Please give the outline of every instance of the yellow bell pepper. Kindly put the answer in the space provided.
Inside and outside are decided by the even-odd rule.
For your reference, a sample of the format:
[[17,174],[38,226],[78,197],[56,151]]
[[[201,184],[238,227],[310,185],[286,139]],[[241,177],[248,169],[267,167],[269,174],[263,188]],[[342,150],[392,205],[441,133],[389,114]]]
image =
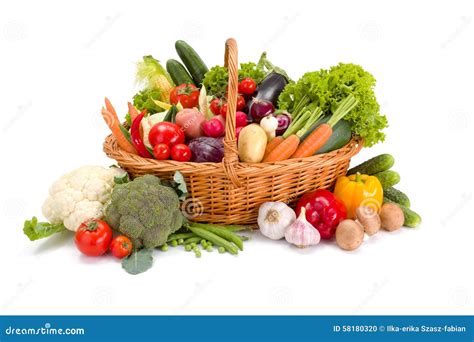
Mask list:
[[370,207],[378,213],[383,202],[383,189],[381,183],[375,176],[364,175],[358,174],[347,176],[342,176],[337,179],[334,191],[334,195],[343,201],[347,210],[347,218],[355,218],[356,209],[360,206],[366,206]]

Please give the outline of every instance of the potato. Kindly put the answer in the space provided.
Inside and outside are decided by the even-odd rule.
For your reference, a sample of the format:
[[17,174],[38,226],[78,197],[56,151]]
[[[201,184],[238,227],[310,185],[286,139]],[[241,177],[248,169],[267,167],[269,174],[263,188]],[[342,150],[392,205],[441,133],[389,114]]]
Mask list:
[[400,207],[396,204],[392,203],[385,203],[382,207],[380,213],[381,225],[385,230],[390,231],[394,231],[399,229],[403,226],[404,222],[404,216],[403,212]]
[[358,222],[363,226],[365,231],[370,237],[379,231],[381,226],[381,220],[379,216],[372,208],[365,206],[361,206],[356,209],[356,215]]
[[204,114],[203,114],[196,109],[188,109],[186,108],[177,113],[176,118],[176,124],[182,128],[187,138],[190,139],[196,138],[202,136],[203,134],[201,127],[201,125],[205,120]]
[[262,161],[267,143],[267,136],[264,130],[257,124],[250,124],[242,129],[240,132],[238,142],[238,151],[239,157],[242,162],[254,163],[258,163]]
[[340,222],[336,230],[336,241],[339,247],[345,250],[351,251],[356,249],[362,244],[364,237],[364,230],[361,224],[351,219],[347,219]]

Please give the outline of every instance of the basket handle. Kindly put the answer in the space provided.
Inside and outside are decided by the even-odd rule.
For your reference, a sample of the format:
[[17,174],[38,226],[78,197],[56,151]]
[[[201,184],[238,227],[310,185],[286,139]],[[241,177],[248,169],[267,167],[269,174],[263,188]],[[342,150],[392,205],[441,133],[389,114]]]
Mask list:
[[236,127],[236,107],[238,91],[238,52],[236,40],[230,37],[226,42],[225,47],[224,65],[228,70],[229,79],[228,84],[227,106],[225,132],[225,136],[223,140],[224,148],[224,157],[223,159],[224,169],[228,178],[236,188],[242,187],[235,170],[235,166],[239,161],[237,146],[237,141],[235,135]]

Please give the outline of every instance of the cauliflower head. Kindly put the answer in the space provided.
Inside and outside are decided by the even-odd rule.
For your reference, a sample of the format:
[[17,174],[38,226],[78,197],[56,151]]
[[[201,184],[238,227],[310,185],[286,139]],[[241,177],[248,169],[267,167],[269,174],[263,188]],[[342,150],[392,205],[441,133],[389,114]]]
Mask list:
[[49,220],[52,224],[59,224],[63,223],[67,230],[76,231],[81,223],[89,219],[102,218],[104,214],[104,206],[110,199],[112,191],[114,187],[114,177],[121,175],[126,171],[118,168],[106,168],[99,166],[84,166],[64,175],[55,182],[51,187],[49,192],[49,196],[45,201],[42,207],[42,211],[45,218]]
[[180,210],[180,206],[178,196],[172,188],[162,185],[158,177],[151,175],[145,175],[125,184],[118,185],[114,188],[110,202],[105,211],[105,220],[116,230],[130,238],[134,244],[134,248],[153,248],[164,244],[167,240],[168,236],[181,228],[183,221],[183,216]]

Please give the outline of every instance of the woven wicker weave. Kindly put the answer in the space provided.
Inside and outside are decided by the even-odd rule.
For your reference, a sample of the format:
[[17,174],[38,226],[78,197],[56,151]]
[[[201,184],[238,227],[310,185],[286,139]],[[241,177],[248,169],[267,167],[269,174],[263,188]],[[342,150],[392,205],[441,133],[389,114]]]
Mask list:
[[226,43],[225,56],[225,63],[229,71],[228,109],[224,142],[224,158],[222,163],[200,163],[152,160],[128,153],[120,148],[113,136],[108,136],[104,143],[104,151],[108,157],[112,158],[133,177],[152,173],[163,179],[171,179],[175,171],[179,170],[185,178],[190,196],[183,204],[183,213],[195,221],[222,224],[255,224],[259,205],[267,201],[281,201],[292,204],[305,192],[318,188],[330,188],[338,176],[345,174],[349,165],[350,158],[359,152],[363,144],[360,138],[354,137],[347,145],[335,151],[306,158],[285,160],[280,162],[251,164],[239,162],[236,145],[235,132],[235,112],[237,96],[238,76],[237,46],[234,39],[228,39]]

